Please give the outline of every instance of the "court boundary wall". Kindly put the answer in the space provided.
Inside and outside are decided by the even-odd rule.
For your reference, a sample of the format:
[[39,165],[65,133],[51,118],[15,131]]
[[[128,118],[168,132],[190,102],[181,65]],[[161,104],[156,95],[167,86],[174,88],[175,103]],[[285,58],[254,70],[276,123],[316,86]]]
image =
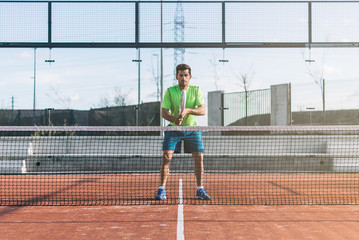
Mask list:
[[[112,173],[117,172],[127,173],[140,172],[157,173],[160,167],[162,154],[161,150],[162,136],[141,137],[135,136],[130,137],[76,136],[58,136],[56,137],[1,137],[1,172],[8,174],[58,173],[85,172],[101,173],[108,172]],[[247,172],[255,171],[272,172],[340,172],[359,171],[359,156],[351,147],[359,142],[359,137],[355,135],[283,136],[264,136],[204,136],[205,154],[205,166],[206,172],[236,172],[240,171]],[[175,154],[171,170],[175,172],[192,172],[194,168],[192,156],[188,154]],[[157,149],[154,153],[145,153],[146,149]],[[222,164],[222,159],[226,159],[227,166]]]

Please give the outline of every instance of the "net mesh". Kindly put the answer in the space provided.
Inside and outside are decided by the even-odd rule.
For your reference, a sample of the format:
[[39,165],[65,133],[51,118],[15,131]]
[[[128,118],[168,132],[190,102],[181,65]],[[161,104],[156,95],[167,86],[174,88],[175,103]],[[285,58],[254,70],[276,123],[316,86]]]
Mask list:
[[[359,126],[285,127],[271,127],[0,127],[0,172],[1,186],[0,205],[125,205],[148,204],[238,204],[249,205],[306,204],[359,204]],[[204,186],[212,200],[196,200],[196,186],[195,165],[191,154],[181,152],[173,155],[168,180],[166,185],[167,199],[163,201],[154,200],[155,193],[160,184],[160,171],[162,159],[162,143],[164,134],[169,131],[201,131],[204,144],[204,173],[202,178]]]

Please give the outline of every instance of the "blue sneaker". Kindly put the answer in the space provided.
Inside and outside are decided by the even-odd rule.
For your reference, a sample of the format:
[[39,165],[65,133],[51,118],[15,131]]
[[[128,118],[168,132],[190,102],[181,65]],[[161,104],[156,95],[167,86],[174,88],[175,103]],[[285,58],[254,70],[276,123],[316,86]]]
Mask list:
[[165,189],[158,189],[158,191],[156,193],[155,200],[165,200],[166,198],[166,193]]
[[208,192],[204,189],[198,189],[196,193],[196,198],[198,199],[205,200],[209,200],[212,198],[206,193]]

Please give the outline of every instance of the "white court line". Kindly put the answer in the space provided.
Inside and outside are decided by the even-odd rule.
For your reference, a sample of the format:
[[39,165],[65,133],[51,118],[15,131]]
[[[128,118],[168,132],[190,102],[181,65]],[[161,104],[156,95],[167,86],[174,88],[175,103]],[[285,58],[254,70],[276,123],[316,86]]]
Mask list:
[[177,227],[177,240],[184,240],[184,224],[183,207],[183,194],[182,183],[182,179],[179,179],[179,197],[178,210]]

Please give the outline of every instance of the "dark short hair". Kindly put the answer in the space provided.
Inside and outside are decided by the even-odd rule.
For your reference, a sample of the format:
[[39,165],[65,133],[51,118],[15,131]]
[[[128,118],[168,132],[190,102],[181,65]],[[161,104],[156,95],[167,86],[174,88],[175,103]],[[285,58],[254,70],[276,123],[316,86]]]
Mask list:
[[180,71],[188,70],[190,75],[191,75],[191,69],[189,65],[185,64],[180,64],[176,66],[176,76],[177,76],[179,71],[182,70]]

